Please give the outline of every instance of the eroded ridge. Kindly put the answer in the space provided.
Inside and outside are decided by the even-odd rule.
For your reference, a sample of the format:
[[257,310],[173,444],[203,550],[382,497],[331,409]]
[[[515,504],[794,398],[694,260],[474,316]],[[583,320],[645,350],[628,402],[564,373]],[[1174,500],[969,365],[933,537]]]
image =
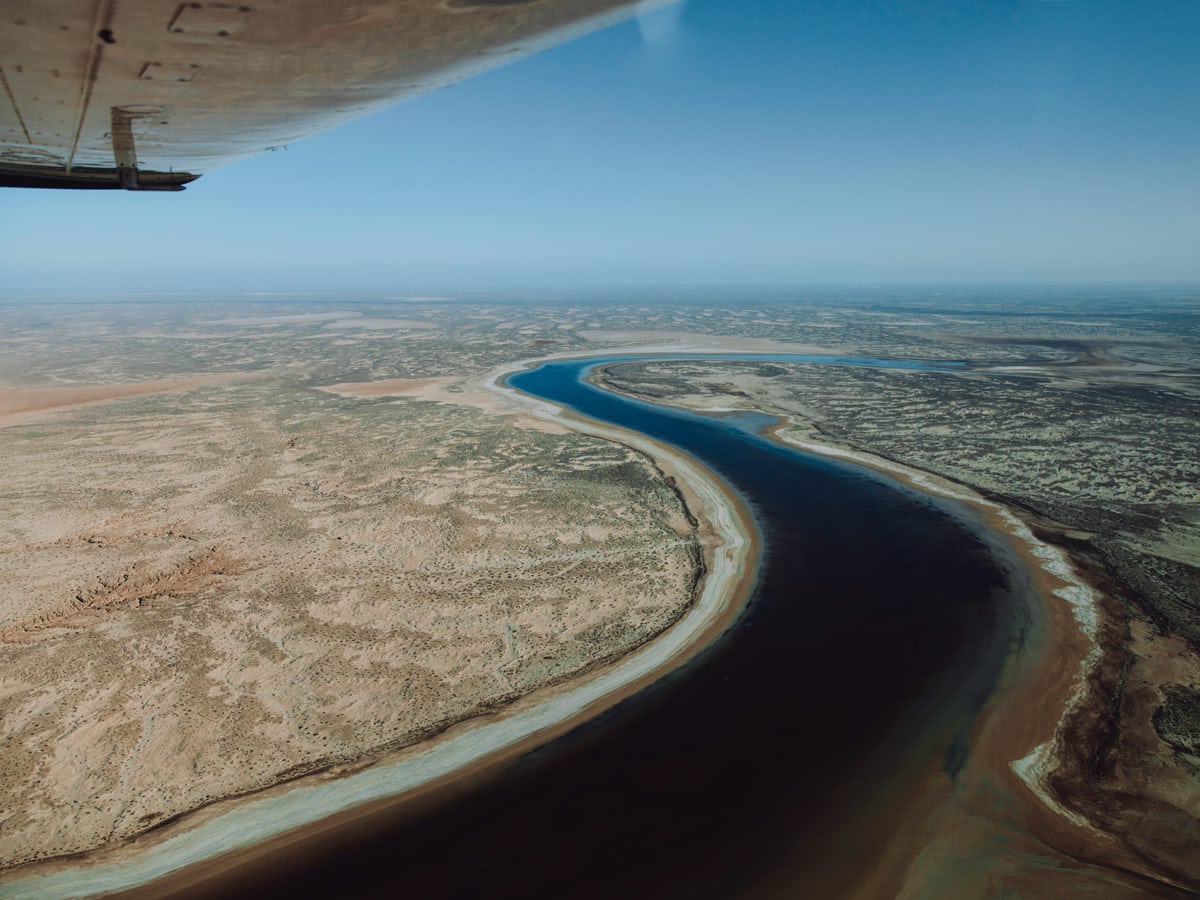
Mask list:
[[61,630],[85,627],[118,610],[137,610],[153,600],[186,597],[219,584],[222,578],[243,572],[242,563],[220,547],[210,546],[191,553],[182,561],[166,569],[156,569],[157,560],[145,560],[135,563],[113,578],[102,578],[92,587],[78,593],[66,604],[15,623],[0,631],[0,643],[25,643],[49,637]]

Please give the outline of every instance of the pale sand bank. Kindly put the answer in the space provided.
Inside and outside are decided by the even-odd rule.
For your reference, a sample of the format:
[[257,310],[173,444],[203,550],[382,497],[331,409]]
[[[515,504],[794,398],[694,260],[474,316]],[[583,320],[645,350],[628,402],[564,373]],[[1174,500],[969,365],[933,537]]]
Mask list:
[[47,413],[70,408],[128,398],[194,389],[201,386],[228,381],[246,375],[238,372],[105,385],[22,389],[0,388],[0,427],[31,421]]
[[1031,790],[1063,816],[1081,825],[1086,822],[1053,801],[1046,782],[1052,771],[1054,742],[1061,739],[1061,728],[1068,717],[1086,698],[1088,676],[1100,657],[1100,648],[1097,642],[1098,615],[1094,590],[1076,572],[1062,550],[1037,539],[1027,524],[1006,507],[983,497],[969,488],[932,474],[862,452],[791,436],[776,430],[774,436],[786,444],[819,455],[848,461],[883,472],[928,494],[961,502],[985,513],[1042,571],[1052,585],[1050,593],[1070,611],[1079,634],[1088,648],[1079,660],[1071,681],[1070,695],[1051,735],[1012,763],[1012,767]]
[[364,398],[393,396],[406,397],[427,397],[433,388],[443,387],[459,380],[453,377],[431,377],[429,378],[398,378],[367,382],[340,383],[319,387],[321,391],[344,397]]
[[[318,776],[218,804],[132,842],[70,862],[49,862],[12,871],[0,894],[22,896],[79,896],[139,886],[230,852],[249,852],[286,832],[306,826],[316,830],[337,827],[336,814],[352,816],[367,803],[390,799],[436,780],[457,776],[473,765],[509,757],[587,718],[687,660],[730,624],[747,596],[758,546],[751,518],[739,499],[703,467],[674,451],[638,435],[583,422],[546,403],[535,401],[497,384],[504,374],[524,368],[523,364],[495,372],[478,387],[498,403],[517,404],[535,417],[632,446],[653,456],[666,471],[675,476],[702,528],[708,570],[695,603],[673,627],[641,647],[575,681],[537,691],[500,712],[451,729],[439,737],[397,753],[386,761],[340,777]],[[440,378],[423,385],[390,385],[379,395],[424,396],[445,389]]]

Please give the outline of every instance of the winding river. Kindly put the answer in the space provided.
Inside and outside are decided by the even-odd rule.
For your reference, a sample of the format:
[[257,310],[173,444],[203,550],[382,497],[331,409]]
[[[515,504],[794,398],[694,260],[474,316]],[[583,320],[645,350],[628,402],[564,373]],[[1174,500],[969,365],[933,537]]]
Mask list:
[[[738,621],[688,663],[566,734],[508,762],[420,790],[385,813],[354,817],[312,840],[281,839],[255,851],[255,844],[289,826],[405,787],[386,765],[243,805],[126,863],[86,866],[9,887],[64,895],[143,884],[146,896],[181,891],[199,896],[345,896],[609,898],[835,896],[859,873],[874,865],[931,776],[955,776],[971,752],[972,726],[997,685],[1012,651],[1024,642],[1034,606],[1027,568],[961,504],[930,497],[871,470],[790,450],[760,433],[773,420],[761,415],[705,416],[644,403],[593,386],[585,377],[595,367],[640,356],[547,362],[507,378],[511,387],[594,419],[668,443],[707,465],[745,498],[763,535],[763,551],[754,589]],[[408,785],[456,769],[469,759],[469,734],[415,762]],[[919,363],[870,359],[754,355],[741,359],[944,369]],[[201,881],[173,881],[169,873],[191,863],[205,870]],[[235,862],[200,862],[238,848],[247,848]]]
[[[592,418],[651,436],[682,449],[721,475],[749,502],[766,541],[757,584],[738,624],[686,666],[545,747],[369,830],[238,885],[244,895],[399,891],[413,897],[675,897],[818,896],[837,891],[846,875],[869,865],[903,817],[913,786],[932,770],[953,775],[967,758],[971,725],[999,679],[1008,654],[1022,639],[1030,613],[1027,573],[960,505],[928,497],[873,471],[792,451],[761,435],[767,416],[700,416],[622,397],[587,383],[587,371],[614,358],[550,362],[508,378],[510,386]],[[839,364],[897,365],[884,360],[816,359]],[[756,361],[794,361],[796,357],[755,357]]]

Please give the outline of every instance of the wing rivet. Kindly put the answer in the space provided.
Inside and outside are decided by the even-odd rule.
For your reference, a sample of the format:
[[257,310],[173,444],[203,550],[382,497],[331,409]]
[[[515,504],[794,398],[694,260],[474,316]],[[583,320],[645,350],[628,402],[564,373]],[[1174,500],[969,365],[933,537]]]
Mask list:
[[228,37],[240,32],[244,26],[247,18],[253,11],[250,6],[236,6],[224,3],[184,3],[179,5],[172,19],[168,24],[168,30],[175,33],[206,34]]

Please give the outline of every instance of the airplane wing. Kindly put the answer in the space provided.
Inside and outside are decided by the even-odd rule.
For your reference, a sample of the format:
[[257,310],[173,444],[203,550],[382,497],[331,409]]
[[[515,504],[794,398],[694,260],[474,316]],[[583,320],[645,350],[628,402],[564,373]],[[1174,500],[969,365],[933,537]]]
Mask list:
[[177,190],[214,167],[309,136],[409,97],[469,76],[671,0],[333,0],[231,0],[220,2],[180,2],[176,0],[0,0],[0,186]]

